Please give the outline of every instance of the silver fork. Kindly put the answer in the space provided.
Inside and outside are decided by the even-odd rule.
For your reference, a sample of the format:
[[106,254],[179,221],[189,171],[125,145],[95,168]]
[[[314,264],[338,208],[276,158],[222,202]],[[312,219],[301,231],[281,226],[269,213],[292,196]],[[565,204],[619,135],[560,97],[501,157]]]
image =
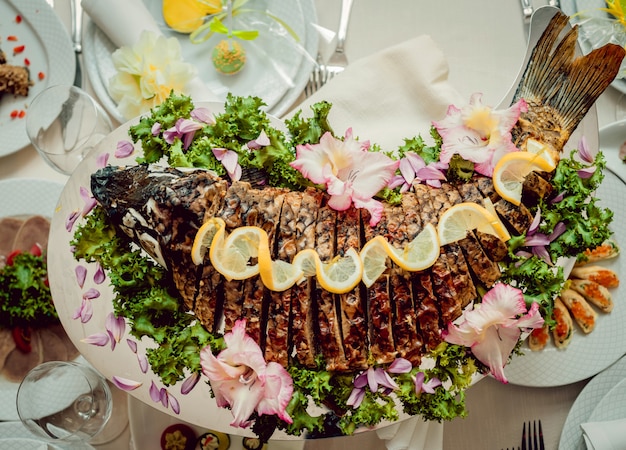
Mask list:
[[531,422],[528,422],[528,424],[524,423],[523,429],[522,440],[522,450],[545,450],[545,446],[543,434],[541,421],[532,421],[532,435],[531,432]]
[[344,52],[344,48],[353,0],[342,0],[342,2],[336,48],[326,64],[323,63],[320,53],[317,54],[316,65],[311,74],[308,82],[304,90],[305,96],[308,97],[314,93],[336,75],[344,70],[348,63],[347,58]]

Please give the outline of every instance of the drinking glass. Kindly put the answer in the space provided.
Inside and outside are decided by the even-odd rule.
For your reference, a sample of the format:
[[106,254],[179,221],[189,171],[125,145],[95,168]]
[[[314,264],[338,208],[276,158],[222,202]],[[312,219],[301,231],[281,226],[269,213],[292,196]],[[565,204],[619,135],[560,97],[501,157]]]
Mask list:
[[75,86],[55,85],[47,88],[37,95],[30,104],[26,117],[26,129],[29,139],[39,153],[50,166],[63,174],[70,175],[82,160],[113,128],[111,121],[107,114],[97,102],[86,92]]
[[90,367],[75,362],[52,361],[41,364],[32,369],[21,382],[17,394],[17,411],[20,419],[26,428],[36,435],[46,440],[56,442],[88,442],[104,428],[112,412],[112,401],[111,392],[104,378]]

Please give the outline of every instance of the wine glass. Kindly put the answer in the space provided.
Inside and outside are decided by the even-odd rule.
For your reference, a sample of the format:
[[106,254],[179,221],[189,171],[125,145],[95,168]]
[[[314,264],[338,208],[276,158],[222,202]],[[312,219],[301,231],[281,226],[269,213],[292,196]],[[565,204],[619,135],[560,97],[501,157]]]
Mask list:
[[104,428],[111,415],[112,409],[112,399],[111,392],[104,378],[92,368],[75,362],[51,361],[40,364],[32,369],[21,382],[17,394],[17,410],[19,418],[26,428],[36,435],[49,441],[58,442],[88,442]]
[[47,88],[38,94],[33,100],[29,106],[26,118],[26,132],[32,144],[47,163],[56,170],[69,176],[82,160],[113,128],[111,121],[107,114],[89,94],[76,86],[55,85]]

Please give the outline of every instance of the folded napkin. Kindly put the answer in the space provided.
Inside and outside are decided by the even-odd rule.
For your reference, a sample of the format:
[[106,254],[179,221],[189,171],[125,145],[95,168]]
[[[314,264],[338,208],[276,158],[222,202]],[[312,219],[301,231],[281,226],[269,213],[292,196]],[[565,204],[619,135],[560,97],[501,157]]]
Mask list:
[[583,431],[583,437],[588,450],[621,450],[626,449],[626,418],[616,420],[597,422],[588,422],[580,425]]
[[435,422],[425,422],[421,417],[413,417],[402,422],[377,430],[378,437],[383,440],[388,450],[433,450],[442,449],[443,445],[443,423]]
[[336,134],[342,135],[349,126],[360,140],[369,140],[382,146],[383,150],[393,150],[404,144],[404,138],[411,138],[419,134],[428,138],[431,121],[441,119],[445,116],[448,106],[452,104],[459,106],[465,105],[470,98],[464,98],[448,83],[448,65],[443,53],[429,36],[419,36],[351,63],[346,69],[297,107],[306,116],[310,105],[321,100],[326,100],[334,104],[329,115]]
[[[132,46],[137,42],[141,33],[145,30],[161,35],[162,33],[154,18],[147,8],[142,0],[81,0],[81,4],[85,12],[93,21],[117,47]],[[194,101],[219,101],[218,97],[210,91],[203,81],[196,77],[187,83],[186,94],[191,96]]]

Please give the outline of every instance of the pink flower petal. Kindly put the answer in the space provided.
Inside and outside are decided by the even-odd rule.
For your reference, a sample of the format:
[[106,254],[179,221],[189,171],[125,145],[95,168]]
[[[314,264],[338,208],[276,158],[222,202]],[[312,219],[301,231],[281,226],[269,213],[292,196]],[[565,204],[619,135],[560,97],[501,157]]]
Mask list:
[[153,136],[157,136],[160,133],[161,129],[162,126],[160,122],[155,122],[152,127],[151,129],[151,133]]
[[155,402],[159,402],[161,401],[159,388],[158,388],[156,384],[152,380],[151,385],[149,390],[150,398]]
[[73,226],[76,221],[80,216],[80,215],[79,211],[72,211],[68,216],[65,223],[65,227],[68,232],[72,232]]
[[123,316],[117,317],[112,312],[107,315],[105,322],[105,326],[106,330],[110,331],[114,340],[119,343],[125,331],[125,321]]
[[98,333],[85,337],[87,338],[81,339],[81,342],[97,346],[103,346],[107,345],[109,341],[109,337],[108,333]]
[[96,159],[96,168],[100,169],[106,167],[106,166],[108,162],[109,154],[108,152],[104,152],[99,154]]
[[78,285],[82,289],[86,280],[87,270],[84,266],[80,265],[77,265],[75,269],[75,273]]
[[413,367],[410,361],[403,358],[396,358],[391,364],[388,369],[388,372],[396,374],[407,373],[411,371]]
[[181,387],[181,394],[185,395],[189,393],[197,384],[200,379],[200,372],[195,372],[185,379]]
[[133,353],[137,353],[137,344],[134,340],[128,339],[126,340],[127,344]]
[[136,389],[144,383],[128,379],[123,377],[113,376],[111,380],[115,386],[122,390],[127,391],[131,391]]
[[147,357],[144,353],[140,354],[138,352],[137,357],[139,366],[142,373],[147,373],[149,365]]
[[208,124],[214,124],[215,120],[213,115],[209,109],[205,107],[198,107],[191,111],[190,116],[194,119],[201,122]]
[[101,263],[96,263],[96,271],[95,271],[93,279],[94,283],[98,285],[101,284],[105,281],[106,277],[105,273],[103,269],[100,264]]
[[97,202],[91,195],[87,188],[81,186],[79,191],[80,195],[84,202],[84,206],[81,215],[84,217],[96,206]]
[[180,412],[180,405],[176,397],[169,393],[168,394],[169,404],[171,408],[174,413],[179,414]]
[[117,143],[116,149],[114,155],[117,158],[125,158],[131,156],[134,152],[134,146],[131,141],[126,140],[122,140]]
[[100,296],[100,292],[96,289],[95,288],[91,288],[89,289],[83,293],[83,299],[88,300],[94,299],[99,297]]

